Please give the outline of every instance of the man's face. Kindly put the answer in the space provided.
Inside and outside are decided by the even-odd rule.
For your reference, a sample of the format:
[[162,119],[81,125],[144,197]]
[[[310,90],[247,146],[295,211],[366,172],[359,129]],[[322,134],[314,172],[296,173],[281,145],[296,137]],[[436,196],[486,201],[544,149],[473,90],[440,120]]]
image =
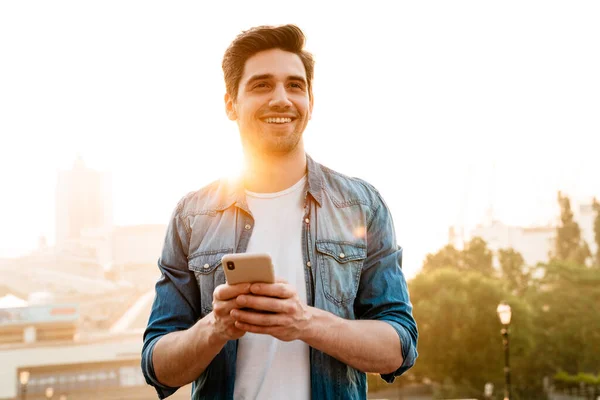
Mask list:
[[257,53],[246,61],[243,75],[240,81],[237,99],[233,99],[226,93],[225,98],[227,114],[230,119],[237,121],[243,145],[258,153],[285,154],[295,149],[301,140],[303,132],[311,116],[312,108],[312,101],[309,97],[305,68],[298,55],[278,49],[273,49]]

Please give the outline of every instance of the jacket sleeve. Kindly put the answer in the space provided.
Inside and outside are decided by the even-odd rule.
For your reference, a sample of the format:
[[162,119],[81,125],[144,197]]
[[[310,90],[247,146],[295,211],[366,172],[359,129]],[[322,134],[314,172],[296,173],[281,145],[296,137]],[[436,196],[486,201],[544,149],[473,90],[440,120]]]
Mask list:
[[368,319],[384,321],[389,324],[396,330],[401,344],[403,363],[395,372],[381,375],[383,379],[389,383],[413,366],[418,355],[417,348],[418,332],[416,322],[412,314],[412,305],[410,301],[407,283],[402,270],[402,248],[397,245],[393,221],[389,209],[381,197],[377,194],[379,202],[370,220],[367,224],[367,256],[363,266],[357,297],[354,306],[355,315],[357,319]]
[[164,244],[158,264],[161,275],[155,286],[155,296],[147,326],[143,336],[142,359],[141,363],[142,371],[147,383],[155,388],[160,399],[168,397],[178,389],[161,384],[156,377],[153,364],[153,349],[162,336],[172,332],[189,329],[200,317],[200,295],[194,274],[188,269],[187,256],[189,245],[189,234],[180,215],[184,199],[182,199],[172,214],[167,230]]

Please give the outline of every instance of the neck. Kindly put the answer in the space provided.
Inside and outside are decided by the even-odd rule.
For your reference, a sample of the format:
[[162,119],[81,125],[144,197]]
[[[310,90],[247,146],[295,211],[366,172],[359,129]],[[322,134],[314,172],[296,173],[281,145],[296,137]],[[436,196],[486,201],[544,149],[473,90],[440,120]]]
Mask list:
[[273,154],[257,156],[245,151],[245,161],[244,178],[245,188],[250,191],[258,193],[272,193],[284,190],[292,186],[296,183],[306,174],[307,166],[306,156],[303,148],[300,144],[291,152],[283,155]]

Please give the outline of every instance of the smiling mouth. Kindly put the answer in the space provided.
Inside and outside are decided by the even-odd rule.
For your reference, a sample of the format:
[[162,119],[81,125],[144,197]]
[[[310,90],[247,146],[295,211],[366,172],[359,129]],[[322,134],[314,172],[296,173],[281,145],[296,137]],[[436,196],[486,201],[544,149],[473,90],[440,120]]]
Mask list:
[[293,118],[285,117],[287,118],[268,118],[262,119],[262,121],[268,124],[281,124],[290,123],[295,119]]

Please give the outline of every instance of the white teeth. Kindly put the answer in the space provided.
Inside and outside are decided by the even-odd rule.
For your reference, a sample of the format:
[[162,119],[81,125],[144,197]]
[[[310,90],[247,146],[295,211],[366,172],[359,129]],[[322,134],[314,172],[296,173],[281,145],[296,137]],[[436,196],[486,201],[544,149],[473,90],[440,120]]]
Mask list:
[[274,123],[278,124],[289,123],[293,120],[290,118],[266,118],[265,121],[267,123]]

